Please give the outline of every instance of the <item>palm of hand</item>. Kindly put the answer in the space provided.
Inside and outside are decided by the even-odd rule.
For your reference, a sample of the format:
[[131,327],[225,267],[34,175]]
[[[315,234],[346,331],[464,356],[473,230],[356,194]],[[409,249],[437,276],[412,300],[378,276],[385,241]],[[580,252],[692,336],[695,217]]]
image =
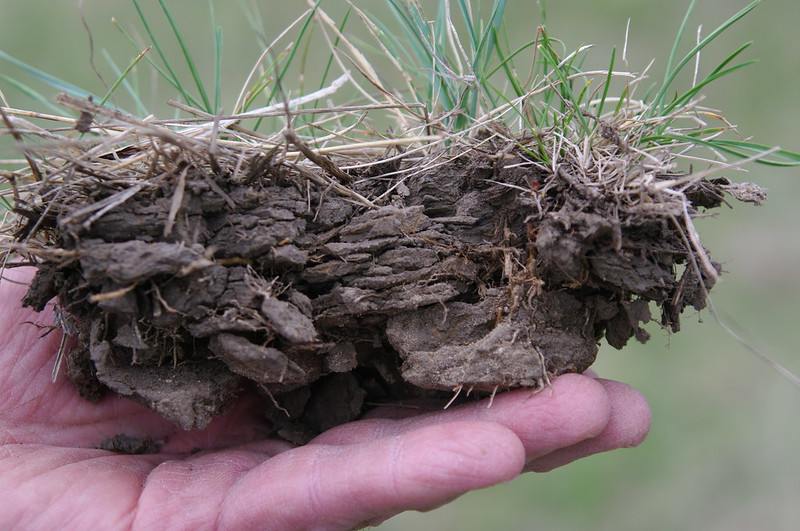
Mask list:
[[[437,507],[468,491],[507,481],[527,470],[544,471],[593,453],[639,444],[649,428],[649,410],[641,395],[623,384],[576,375],[560,376],[550,388],[536,395],[524,390],[498,395],[490,409],[480,402],[438,412],[402,417],[393,411],[376,411],[369,418],[332,429],[300,448],[260,436],[257,412],[246,399],[203,431],[181,432],[145,407],[113,396],[96,405],[84,402],[63,376],[56,385],[49,382],[53,359],[59,340],[57,332],[41,339],[41,329],[24,322],[51,325],[51,313],[34,314],[19,307],[25,287],[4,280],[0,286],[0,501],[0,528],[192,528],[345,529],[384,519],[408,509],[423,510]],[[99,442],[120,432],[167,441],[159,454],[138,456],[119,455],[95,448]],[[8,271],[5,276],[26,282],[30,273]]]

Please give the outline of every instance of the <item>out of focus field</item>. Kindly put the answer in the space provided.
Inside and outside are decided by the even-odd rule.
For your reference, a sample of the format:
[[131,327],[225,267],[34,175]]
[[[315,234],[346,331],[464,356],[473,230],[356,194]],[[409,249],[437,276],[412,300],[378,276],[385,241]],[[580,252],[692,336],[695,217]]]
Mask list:
[[[638,449],[596,456],[546,475],[530,475],[503,486],[470,495],[430,514],[404,514],[384,524],[381,529],[481,530],[486,529],[708,530],[799,529],[800,521],[800,391],[743,348],[705,312],[701,316],[685,314],[683,332],[671,338],[653,326],[654,339],[646,346],[632,345],[622,353],[604,346],[595,369],[604,376],[625,381],[642,390],[651,402],[654,421],[649,439]],[[770,201],[762,208],[742,206],[699,224],[706,245],[728,272],[712,294],[720,314],[755,346],[800,374],[797,343],[800,332],[800,216],[800,169],[783,170],[757,166],[736,178],[751,180],[769,189]],[[730,119],[759,142],[800,150],[800,4],[795,0],[768,0],[705,52],[703,64],[709,66],[746,41],[756,41],[749,55],[761,60],[709,92],[705,104],[725,110]],[[632,19],[628,51],[629,69],[639,70],[657,56],[652,75],[660,77],[674,36],[688,1],[636,0],[562,0],[549,2],[548,29],[571,50],[588,43],[596,44],[591,56],[599,68],[606,68],[612,45],[622,49],[627,18]],[[88,41],[81,23],[77,0],[0,0],[0,49],[91,91],[105,92],[89,64]],[[216,16],[224,28],[223,101],[231,102],[261,50],[236,1],[216,1]],[[139,27],[130,3],[123,0],[84,0],[82,9],[93,33],[96,63],[109,81],[114,80],[100,52],[105,47],[122,66],[135,54],[110,22],[112,15],[129,27]],[[206,1],[173,0],[169,2],[206,76],[212,74],[211,35]],[[540,20],[534,0],[509,1],[507,21],[513,43],[531,39]],[[744,0],[701,0],[688,32],[692,39],[699,23],[708,31],[748,3]],[[304,2],[262,2],[263,32],[271,38],[300,13]],[[173,96],[164,83],[153,85],[142,75],[139,88],[146,102],[163,102],[152,108],[164,111],[163,101]],[[0,78],[0,86],[14,107],[39,106]],[[23,80],[52,96],[52,92],[7,63],[0,62],[0,74]],[[307,71],[318,73],[329,55],[326,49],[309,53]],[[156,32],[168,36],[154,2],[142,1],[152,11]],[[342,16],[346,3],[328,0],[321,4],[331,15]],[[8,156],[9,141],[1,139],[0,155]],[[358,2],[379,13],[378,2]]]

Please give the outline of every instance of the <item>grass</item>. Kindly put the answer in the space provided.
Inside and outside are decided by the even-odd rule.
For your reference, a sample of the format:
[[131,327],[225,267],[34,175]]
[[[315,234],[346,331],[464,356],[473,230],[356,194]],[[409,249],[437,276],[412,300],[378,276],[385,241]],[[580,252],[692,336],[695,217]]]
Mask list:
[[[268,51],[259,62],[258,75],[248,77],[244,100],[229,106],[236,113],[251,110],[260,97],[266,107],[274,103],[282,89],[292,91],[286,80],[302,49],[310,50],[315,25],[325,37],[330,54],[317,86],[323,88],[334,66],[355,69],[362,79],[352,76],[352,85],[363,102],[423,103],[433,128],[448,132],[464,131],[498,106],[511,104],[511,112],[503,115],[507,126],[517,135],[554,131],[574,145],[601,142],[600,123],[618,124],[626,141],[645,151],[662,145],[678,151],[689,145],[719,160],[749,158],[766,147],[749,139],[721,137],[732,129],[722,120],[698,123],[698,116],[712,117],[714,111],[699,106],[703,90],[753,64],[752,60],[735,63],[750,47],[751,42],[738,47],[706,74],[683,89],[676,86],[683,73],[721,35],[755,9],[761,1],[757,0],[731,16],[684,54],[680,54],[697,0],[690,1],[667,60],[663,80],[641,99],[634,98],[642,78],[626,72],[616,72],[616,49],[612,50],[605,74],[582,69],[589,47],[569,52],[540,25],[531,39],[510,52],[503,22],[507,6],[506,0],[494,0],[488,10],[481,11],[468,0],[439,0],[429,14],[415,0],[384,0],[392,19],[373,15],[366,9],[353,5],[338,25],[330,25],[317,0],[299,21],[286,49],[276,53],[277,42],[267,43],[260,34],[261,45]],[[131,78],[147,74],[139,66],[141,59],[175,90],[184,103],[208,114],[222,113],[223,29],[217,24],[213,0],[208,3],[212,49],[202,53],[213,58],[213,77],[205,83],[180,25],[164,0],[158,0],[158,14],[146,11],[139,0],[131,0],[148,43],[137,42],[121,24],[114,22],[135,48],[138,55],[121,71],[106,50],[104,54],[117,79],[107,94],[94,96],[105,104],[121,85],[139,116],[148,114]],[[89,92],[0,51],[0,61],[6,61],[43,86],[80,98],[89,97]],[[52,112],[56,110],[50,99],[21,79],[2,76],[7,87],[22,92]],[[372,37],[373,43],[355,42],[343,33],[354,11]],[[782,166],[800,164],[797,154],[781,149],[756,162]],[[404,81],[405,91],[392,91],[381,79],[393,67]],[[539,145],[525,148],[550,166],[549,148]],[[157,37],[153,24],[166,25],[174,40],[173,44]],[[239,2],[248,20],[257,20],[257,8]],[[371,50],[384,67],[376,70],[363,50]],[[619,79],[625,80],[621,94],[614,98],[611,91]],[[168,60],[170,47],[178,48],[179,64]],[[256,120],[253,130],[263,130],[263,119]],[[301,79],[309,79],[309,72],[299,71]],[[685,127],[685,121],[696,121],[696,127]],[[617,103],[610,112],[609,101]],[[544,6],[540,17],[547,19]]]
[[[125,70],[117,73],[117,77],[108,90],[101,99],[99,103],[101,105],[105,105],[120,86],[126,82],[126,79],[136,66],[145,56],[150,50],[150,48],[145,48],[135,57],[125,69]],[[135,92],[129,84],[126,86],[130,94],[137,99],[138,99]],[[139,101],[137,101],[137,105],[141,102]],[[113,62],[111,64],[115,65]]]
[[[467,0],[439,0],[424,7],[417,0],[383,0],[388,16],[375,16],[367,8],[353,3],[339,23],[331,19],[317,0],[272,42],[260,32],[258,6],[244,1],[238,2],[263,51],[233,102],[222,94],[223,30],[217,23],[213,0],[208,1],[210,47],[193,49],[165,0],[158,0],[156,9],[146,9],[139,0],[132,0],[141,32],[112,21],[137,53],[122,70],[105,48],[101,51],[116,79],[103,95],[94,95],[72,83],[56,77],[0,50],[0,60],[14,66],[26,78],[6,76],[0,78],[7,88],[25,94],[49,112],[66,118],[74,116],[53,104],[43,90],[57,91],[82,100],[88,98],[121,111],[130,106],[140,118],[150,114],[138,88],[150,69],[172,88],[180,101],[175,119],[160,122],[174,133],[196,135],[212,126],[196,125],[231,108],[233,119],[222,122],[217,132],[228,143],[270,139],[269,146],[282,142],[283,100],[292,101],[302,136],[316,146],[335,152],[339,144],[348,150],[393,138],[423,155],[444,147],[469,144],[477,131],[490,125],[528,159],[528,164],[553,173],[566,161],[579,168],[622,154],[629,163],[668,174],[680,170],[682,161],[724,168],[750,161],[773,166],[799,166],[800,154],[742,138],[721,112],[703,105],[703,90],[743,70],[755,61],[742,59],[752,43],[741,44],[708,72],[698,71],[700,54],[759,5],[757,0],[732,15],[681,55],[697,0],[691,0],[674,39],[662,80],[639,95],[650,75],[618,70],[617,49],[612,49],[605,69],[586,69],[591,46],[570,51],[546,29],[546,8],[541,7],[541,23],[529,40],[512,47],[505,30],[506,0],[493,0],[486,10]],[[325,46],[328,57],[317,83],[305,68],[307,53]],[[320,104],[334,96],[352,109],[345,112],[322,112]],[[211,79],[204,81],[196,55],[212,57]],[[297,95],[299,87],[288,82],[290,76],[318,89],[306,98]],[[336,69],[347,75],[347,89],[327,81]],[[690,85],[679,86],[693,62],[697,71]],[[159,37],[156,28],[165,28],[170,39]],[[13,177],[19,182],[26,172],[17,168]],[[362,33],[346,30],[360,21]],[[132,36],[139,33],[147,37],[143,43]],[[364,154],[378,153],[369,146]]]

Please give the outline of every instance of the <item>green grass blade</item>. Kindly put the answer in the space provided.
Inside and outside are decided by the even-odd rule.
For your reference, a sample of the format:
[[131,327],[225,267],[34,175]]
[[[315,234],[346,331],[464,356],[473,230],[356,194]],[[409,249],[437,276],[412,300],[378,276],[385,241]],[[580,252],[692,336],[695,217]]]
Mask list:
[[9,211],[13,211],[14,208],[8,200],[3,196],[0,196],[0,201],[2,201],[3,207],[4,208]]
[[689,19],[690,19],[696,5],[696,0],[691,0],[675,38],[665,69],[665,83],[671,72],[676,59],[681,42],[683,39]]
[[[410,66],[416,65],[415,60],[414,49],[410,53],[408,44],[401,41],[379,17],[376,17],[365,10],[362,11],[372,24],[378,28],[381,41],[391,53],[393,53],[397,60]],[[418,72],[414,68],[410,68],[409,74],[417,76]]]
[[27,85],[15,79],[5,75],[0,74],[0,79],[2,79],[29,98],[44,106],[56,115],[64,115],[64,110],[53,103],[39,92]]
[[418,72],[417,77],[422,79],[427,90],[424,101],[430,102],[434,101],[434,94],[436,90],[441,97],[441,103],[447,111],[455,109],[460,99],[455,91],[451,87],[451,81],[448,75],[442,71],[442,62],[447,63],[443,56],[435,54],[432,47],[430,31],[417,5],[412,4],[415,9],[404,7],[396,0],[387,0],[390,9],[408,37],[407,46],[411,47],[418,62],[414,69]]
[[744,63],[734,68],[726,69],[729,64],[751,46],[753,42],[749,42],[742,45],[733,52],[726,58],[701,82],[681,96],[676,96],[673,102],[666,107],[662,114],[669,114],[674,109],[680,105],[687,102],[699,92],[701,88],[706,86],[710,83],[720,78],[730,74],[737,70],[755,62],[751,61]]
[[739,70],[758,62],[755,60],[751,60],[720,71],[715,71],[684,94],[679,97],[664,109],[664,115],[670,114],[673,110],[690,101],[695,96],[701,92],[705,87],[717,80],[727,76]]
[[375,36],[386,50],[394,57],[404,70],[408,77],[408,82],[411,91],[416,101],[425,101],[423,90],[419,88],[430,82],[426,79],[420,84],[421,78],[418,66],[418,61],[415,57],[413,51],[409,51],[409,47],[406,42],[403,45],[397,36],[384,22],[367,11],[362,9],[360,12],[376,29]]
[[[450,59],[447,46],[447,3],[441,0],[439,4],[439,9],[433,27],[429,32],[429,39],[432,44],[432,54],[434,58],[433,69],[433,74],[436,80],[433,84],[438,97],[443,97],[446,104],[452,106],[452,102],[457,101],[457,80],[453,78],[456,68]],[[422,20],[422,13],[415,7],[419,19]]]
[[742,45],[736,50],[732,53],[724,60],[712,71],[712,75],[717,73],[722,70],[735,59],[751,46],[752,46],[753,42],[751,41]]
[[[742,158],[746,158],[751,157],[760,153],[765,153],[774,148],[771,146],[751,142],[721,139],[709,141],[714,147]],[[755,162],[769,166],[788,167],[800,166],[800,153],[784,149],[780,149],[768,156],[771,158],[760,159]]]
[[590,79],[585,82],[583,87],[575,100],[575,103],[578,108],[579,109],[583,102],[589,92],[589,89],[592,84],[592,80]]
[[496,0],[489,20],[479,42],[475,55],[473,66],[477,73],[484,70],[489,59],[493,52],[494,44],[494,40],[492,37],[492,31],[498,31],[502,24],[506,7],[506,0]]
[[101,106],[105,105],[113,94],[124,81],[135,67],[150,50],[149,46],[138,54],[118,76],[98,103]]
[[520,118],[527,126],[531,131],[535,131],[535,124],[531,122],[529,118],[525,114],[521,112],[517,105],[512,104],[515,103],[510,99],[500,90],[493,86],[491,88],[495,91],[496,95],[502,102],[510,107],[514,115]]
[[433,52],[433,42],[434,40],[429,25],[425,16],[422,12],[420,6],[414,1],[407,2],[408,8],[408,13],[414,25],[417,29],[417,32],[423,37],[426,44]]
[[217,24],[216,18],[216,14],[214,6],[214,0],[208,0],[211,27],[214,37],[214,113],[219,113],[221,110],[221,70],[223,41],[223,28]]
[[[555,73],[559,83],[559,90],[561,94],[562,102],[562,113],[566,114],[570,119],[565,121],[564,126],[567,126],[572,116],[576,117],[580,123],[583,134],[589,134],[589,126],[586,118],[580,110],[580,102],[575,98],[571,83],[568,77],[568,73],[572,70],[577,54],[572,57],[568,63],[562,65],[547,33],[544,30],[541,35],[540,44],[540,48],[542,52],[543,60],[548,63],[548,67]],[[570,109],[564,108],[564,101],[569,103]]]
[[427,79],[428,90],[427,101],[436,102],[439,96],[443,96],[447,92],[448,78],[446,73],[442,67],[442,58],[437,52],[435,44],[435,36],[433,35],[420,6],[413,1],[406,2],[407,8],[407,17],[410,21],[412,30],[430,58],[430,63],[427,74],[428,80]]
[[629,99],[630,92],[629,85],[625,85],[615,108],[614,115],[618,115],[622,109],[626,104],[625,102],[628,97]]
[[[242,111],[245,112],[249,110],[256,100],[266,89],[270,84],[270,78],[272,74],[277,66],[270,58],[267,58],[267,65],[263,73],[260,78],[258,78],[256,86],[248,93],[242,107]],[[285,56],[287,52],[283,52],[275,59],[279,63]]]
[[[495,48],[496,37],[499,32],[502,25],[506,6],[506,0],[495,0],[493,8],[488,22],[483,29],[483,32],[473,59],[473,72],[483,92],[483,96],[488,99],[492,107],[497,107],[497,102],[495,99],[489,83],[489,78],[486,73],[490,59],[494,52]],[[472,105],[467,111],[473,116],[477,114],[477,110],[476,105]],[[480,99],[477,96],[475,100]]]
[[606,101],[613,78],[613,71],[615,66],[616,54],[616,46],[612,50],[611,56],[610,63],[607,75],[603,88],[601,99],[598,107],[597,114],[599,120],[602,116]]
[[146,116],[150,113],[147,108],[143,103],[140,97],[139,92],[131,83],[129,77],[122,75],[122,71],[105,48],[103,48],[101,52],[104,58],[117,78],[122,78],[122,82],[123,86],[135,105],[140,116]]
[[707,36],[687,53],[684,57],[672,71],[668,73],[655,99],[656,106],[652,107],[659,109],[670,87],[686,65],[702,50],[728,29],[750,13],[761,3],[761,0],[755,0],[727,20]]
[[[166,71],[157,67],[154,62],[150,62],[162,76],[165,79],[180,93],[186,103],[201,108],[203,107],[186,91],[166,57],[158,40],[155,36],[145,15],[140,5],[139,0],[132,0],[134,6],[140,20],[162,63]],[[117,27],[129,38],[136,48],[138,47],[133,39],[118,25]]]
[[[321,90],[326,84],[334,59],[334,50],[338,48],[341,39],[339,34],[343,34],[352,12],[352,8],[348,8],[344,15],[342,20],[338,27],[339,33],[334,40],[331,53],[330,53],[322,74],[318,88]],[[314,105],[315,108],[319,105],[319,100]]]
[[221,104],[222,92],[221,81],[223,38],[223,28],[218,26],[215,31],[215,53],[214,76],[214,112],[217,113],[221,112]]
[[478,47],[478,38],[473,19],[471,10],[467,0],[459,0],[459,5],[470,40],[471,47],[474,54]]
[[546,28],[548,18],[547,13],[547,0],[538,0],[540,21],[540,25],[545,26]]
[[510,62],[514,59],[521,53],[537,44],[537,40],[534,39],[527,42],[520,46],[510,54],[501,58],[501,62],[486,73],[486,77],[490,78],[500,70],[505,68],[505,62]]
[[[662,87],[668,89],[670,82],[668,81],[670,76],[682,41],[689,21],[696,5],[696,0],[691,0],[685,14],[677,33],[666,65]],[[653,106],[656,110],[661,106],[663,98],[666,94],[666,90],[664,90],[663,94],[660,92]]]
[[444,0],[439,0],[439,4],[436,18],[434,22],[434,30],[433,32],[436,39],[436,49],[442,51],[446,50],[447,42],[447,2]]
[[[657,145],[668,145],[672,143],[688,143],[700,147],[704,147],[734,156],[741,159],[745,159],[768,152],[774,148],[767,145],[744,141],[721,139],[708,140],[689,135],[684,135],[673,133],[659,135],[643,138],[643,142],[651,142]],[[755,162],[764,165],[776,167],[793,167],[800,166],[800,153],[788,150],[780,149]]]
[[[307,32],[320,4],[321,0],[317,0],[304,21],[291,48],[286,56],[286,61],[278,73],[272,90],[266,98],[266,105],[271,104],[277,94],[284,78],[296,55],[298,49],[302,46],[304,38]],[[264,93],[269,84],[266,72],[262,78],[262,84],[253,91],[251,96],[245,103],[242,110],[247,111],[255,100],[258,95]],[[263,123],[263,118],[259,118],[254,125],[254,130],[258,131]],[[276,64],[272,65],[270,69],[276,69],[279,62],[283,60],[283,56],[279,56],[276,60]]]
[[[434,49],[435,55],[441,58],[442,63],[450,68],[455,72],[455,64],[448,60],[447,43],[447,33],[448,35],[447,22],[448,14],[447,10],[448,6],[446,0],[439,0],[437,15],[434,21],[432,32],[433,32],[432,39],[434,43]],[[439,90],[440,94],[442,90],[441,84]],[[437,71],[438,69],[438,60],[437,62]],[[446,85],[449,87],[449,83]]]
[[518,77],[512,68],[511,61],[513,58],[513,54],[508,56],[504,55],[499,39],[496,32],[493,32],[493,36],[495,40],[495,47],[500,61],[500,65],[487,74],[487,78],[490,78],[492,74],[496,72],[498,68],[502,68],[506,75],[507,80],[509,81],[517,98],[523,96],[524,90],[519,81]]
[[30,65],[12,56],[4,51],[0,50],[0,60],[4,60],[16,66],[38,80],[58,91],[67,93],[75,97],[85,99],[93,94],[75,85],[56,77]]
[[[386,0],[393,14],[400,23],[401,27],[407,36],[406,46],[411,48],[417,60],[417,64],[415,69],[427,88],[426,101],[431,101],[436,86],[445,81],[439,76],[430,77],[438,68],[438,64],[429,40],[429,31],[421,16],[414,17],[409,8],[401,6],[396,0]],[[448,107],[452,108],[454,99],[447,97]]]
[[432,68],[433,64],[432,52],[426,40],[426,28],[419,28],[414,22],[408,10],[404,8],[395,0],[387,0],[387,3],[396,19],[400,22],[401,27],[409,38],[407,44],[411,48],[421,65]]
[[[312,9],[304,21],[299,31],[293,46],[290,50],[286,61],[281,69],[278,73],[277,79],[270,94],[267,99],[267,105],[271,104],[276,95],[287,72],[292,63],[295,56],[303,41],[304,36],[307,32],[320,4],[321,0],[317,0]],[[256,123],[255,130],[258,130],[263,120],[259,118]]]
[[[317,0],[314,5],[314,6],[301,27],[299,31],[294,45],[291,49],[285,63],[278,74],[278,79],[279,83],[282,82],[296,55],[297,51],[300,47],[313,19],[320,4],[321,0]],[[278,83],[276,83],[269,98],[267,104],[271,103],[278,91]]]
[[209,114],[214,112],[212,108],[202,81],[186,44],[181,34],[173,16],[163,0],[158,0],[160,6],[178,43],[187,66],[191,74],[206,110]]

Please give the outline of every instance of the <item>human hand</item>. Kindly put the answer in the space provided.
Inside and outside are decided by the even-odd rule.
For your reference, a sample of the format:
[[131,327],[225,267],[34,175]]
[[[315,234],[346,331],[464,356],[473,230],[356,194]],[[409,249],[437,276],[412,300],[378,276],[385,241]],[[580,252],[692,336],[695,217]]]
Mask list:
[[[650,412],[642,396],[624,384],[580,375],[564,375],[537,395],[523,389],[498,395],[489,409],[485,401],[412,416],[396,410],[380,409],[369,413],[368,418],[334,428],[302,447],[264,438],[256,405],[245,398],[203,431],[182,432],[145,407],[118,397],[107,397],[97,405],[85,402],[62,376],[55,385],[49,380],[59,337],[55,332],[41,339],[42,327],[53,324],[50,309],[38,315],[19,306],[26,287],[2,280],[0,292],[0,528],[50,529],[119,528],[166,529],[177,528],[346,529],[377,522],[406,510],[427,510],[440,506],[469,491],[508,481],[525,471],[545,471],[595,453],[640,444],[649,429]],[[104,439],[120,433],[166,441],[160,453],[148,455],[120,455],[94,448]],[[27,284],[31,271],[6,271],[6,277]]]

